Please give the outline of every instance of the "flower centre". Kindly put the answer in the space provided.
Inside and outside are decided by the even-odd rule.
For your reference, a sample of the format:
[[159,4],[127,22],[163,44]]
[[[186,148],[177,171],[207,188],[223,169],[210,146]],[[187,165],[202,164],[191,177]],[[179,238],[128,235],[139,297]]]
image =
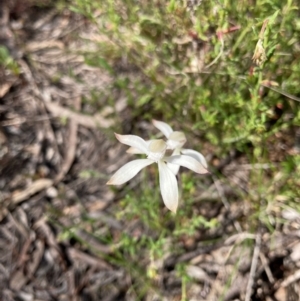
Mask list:
[[152,140],[148,147],[148,158],[153,160],[153,161],[157,162],[164,157],[165,152],[167,148],[167,146],[165,142],[161,139],[157,139],[159,140]]

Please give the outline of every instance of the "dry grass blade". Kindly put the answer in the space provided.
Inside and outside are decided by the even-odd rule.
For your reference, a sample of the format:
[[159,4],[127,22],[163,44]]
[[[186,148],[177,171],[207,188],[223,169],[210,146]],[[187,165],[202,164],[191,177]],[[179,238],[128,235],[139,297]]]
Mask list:
[[300,98],[284,91],[271,86],[266,84],[260,84],[263,86],[267,88],[285,96],[288,98],[298,102],[300,102]]

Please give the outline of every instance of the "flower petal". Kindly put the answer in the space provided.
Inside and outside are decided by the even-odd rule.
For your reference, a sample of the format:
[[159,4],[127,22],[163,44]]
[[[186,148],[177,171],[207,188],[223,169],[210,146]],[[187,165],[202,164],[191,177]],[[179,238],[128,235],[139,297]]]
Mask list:
[[168,138],[167,145],[168,145],[170,149],[180,148],[185,144],[186,140],[185,134],[183,132],[175,131],[171,133]]
[[[175,174],[173,175],[177,175],[180,168],[180,165],[173,164],[171,163],[167,163],[168,168]],[[177,155],[179,155],[181,150],[180,148],[177,148],[173,151],[172,156]]]
[[116,138],[122,143],[131,147],[139,149],[142,153],[147,154],[147,146],[148,146],[145,140],[144,141],[141,137],[134,135],[123,135],[117,134],[115,133]]
[[180,167],[180,165],[173,164],[171,163],[167,163],[167,167],[172,171],[174,175],[177,175],[179,171]]
[[192,157],[198,161],[206,168],[208,167],[205,157],[200,153],[194,150],[190,149],[182,149],[181,152],[184,156],[185,155]]
[[169,136],[173,131],[173,129],[167,124],[163,122],[155,120],[152,120],[153,125],[163,133],[166,137],[167,139]]
[[123,184],[133,178],[140,170],[149,165],[153,163],[154,163],[154,161],[150,159],[139,159],[127,163],[118,170],[116,172],[106,184],[109,185],[119,185]]
[[131,147],[127,149],[126,153],[133,154],[144,154],[144,152],[143,152],[139,149],[137,148]]
[[168,209],[175,213],[177,209],[178,205],[178,187],[176,177],[173,173],[161,159],[159,162],[158,160],[159,174],[159,179],[161,192],[164,203]]
[[208,173],[208,170],[198,161],[192,157],[185,155],[175,155],[177,156],[165,157],[164,159],[166,162],[176,164],[187,168],[195,172],[200,174],[204,174]]
[[[133,154],[145,154],[145,153],[141,151],[141,150],[134,147],[131,147],[127,149],[126,153]],[[145,141],[147,145],[147,150],[150,144],[153,140],[149,140]]]

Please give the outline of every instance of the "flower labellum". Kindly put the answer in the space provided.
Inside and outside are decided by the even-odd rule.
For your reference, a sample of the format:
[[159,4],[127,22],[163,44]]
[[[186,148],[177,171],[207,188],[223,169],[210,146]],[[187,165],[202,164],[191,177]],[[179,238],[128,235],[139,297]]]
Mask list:
[[157,162],[163,158],[167,147],[166,143],[161,139],[157,140],[152,140],[149,145],[148,148],[148,158],[153,160],[156,162]]

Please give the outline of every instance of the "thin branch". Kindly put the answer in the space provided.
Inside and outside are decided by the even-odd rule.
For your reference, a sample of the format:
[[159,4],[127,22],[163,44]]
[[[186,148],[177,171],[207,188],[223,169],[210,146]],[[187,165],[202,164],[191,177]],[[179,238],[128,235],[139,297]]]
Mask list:
[[251,299],[252,290],[254,282],[255,274],[258,262],[258,258],[260,253],[261,243],[261,235],[259,232],[256,236],[256,242],[253,254],[250,272],[249,276],[249,280],[247,286],[246,292],[245,301],[250,301]]
[[272,272],[268,264],[268,262],[265,256],[261,251],[260,253],[260,259],[261,261],[267,276],[270,283],[272,284],[276,281],[275,280],[273,276]]

